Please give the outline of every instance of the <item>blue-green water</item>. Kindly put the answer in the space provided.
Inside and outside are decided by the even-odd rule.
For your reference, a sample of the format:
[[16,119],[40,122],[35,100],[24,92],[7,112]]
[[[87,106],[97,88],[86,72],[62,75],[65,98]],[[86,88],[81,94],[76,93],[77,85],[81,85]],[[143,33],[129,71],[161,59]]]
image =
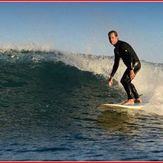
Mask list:
[[[80,70],[74,66],[69,65],[55,59],[45,59],[46,55],[41,54],[32,54],[30,52],[22,54],[1,54],[0,69],[0,160],[57,160],[70,161],[93,160],[103,160],[107,161],[114,160],[163,160],[163,116],[158,114],[145,114],[141,112],[133,115],[125,113],[107,112],[101,112],[96,108],[100,104],[108,102],[106,101],[118,102],[124,98],[125,94],[120,87],[116,84],[112,88],[108,88],[106,78],[102,75],[96,75],[88,71]],[[58,58],[62,54],[56,54]],[[37,55],[36,60],[32,58]],[[48,54],[49,57],[53,54]]]

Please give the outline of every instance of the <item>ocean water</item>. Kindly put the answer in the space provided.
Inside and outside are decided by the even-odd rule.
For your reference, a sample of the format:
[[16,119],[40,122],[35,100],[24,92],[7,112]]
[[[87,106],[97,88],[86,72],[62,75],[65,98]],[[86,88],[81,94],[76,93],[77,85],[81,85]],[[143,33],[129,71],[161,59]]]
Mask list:
[[125,99],[126,95],[119,81],[125,67],[121,65],[115,77],[113,88],[109,88],[107,84],[107,78],[112,67],[113,61],[112,57],[81,54],[74,54],[55,51],[32,51],[24,50],[20,51],[14,50],[8,50],[0,52],[0,160],[23,160],[28,161],[32,160],[53,161],[59,160],[66,161],[81,161],[92,160],[97,161],[101,160],[106,161],[110,161],[163,160],[163,86],[162,82],[163,76],[163,65],[142,61],[142,69],[135,79],[134,82],[147,106],[142,111],[134,113],[100,112],[97,108],[98,105],[108,102],[119,102]]

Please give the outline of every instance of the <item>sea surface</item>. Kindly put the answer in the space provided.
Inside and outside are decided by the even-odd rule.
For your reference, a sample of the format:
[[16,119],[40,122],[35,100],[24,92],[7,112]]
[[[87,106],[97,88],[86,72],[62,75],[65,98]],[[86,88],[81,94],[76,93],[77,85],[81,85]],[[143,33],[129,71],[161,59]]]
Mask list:
[[11,50],[0,52],[0,161],[12,160],[35,161],[54,161],[58,160],[63,161],[131,161],[139,160],[140,161],[163,160],[163,86],[162,82],[163,76],[163,65],[142,61],[142,69],[135,79],[135,83],[142,97],[143,101],[146,105],[143,110],[132,113],[128,112],[122,113],[110,111],[104,112],[99,112],[98,105],[105,103],[116,103],[125,99],[126,95],[119,81],[120,77],[124,70],[124,66],[120,67],[115,77],[113,87],[109,88],[107,82],[108,75],[111,70],[114,58],[106,56],[98,56],[83,54],[74,54],[55,51],[46,52],[44,51],[29,51],[25,50],[21,51]]

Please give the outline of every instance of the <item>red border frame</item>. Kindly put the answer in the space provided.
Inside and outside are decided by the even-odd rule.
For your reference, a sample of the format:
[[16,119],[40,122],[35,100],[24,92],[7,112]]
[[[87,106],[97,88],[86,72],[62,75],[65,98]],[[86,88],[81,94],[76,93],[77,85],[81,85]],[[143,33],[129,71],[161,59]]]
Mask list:
[[163,161],[0,161],[0,163],[157,163],[155,162],[163,163]]
[[44,3],[49,2],[100,2],[98,3],[105,2],[163,2],[163,0],[155,0],[157,1],[151,0],[46,0],[48,1],[44,0],[0,0],[0,2],[46,2]]

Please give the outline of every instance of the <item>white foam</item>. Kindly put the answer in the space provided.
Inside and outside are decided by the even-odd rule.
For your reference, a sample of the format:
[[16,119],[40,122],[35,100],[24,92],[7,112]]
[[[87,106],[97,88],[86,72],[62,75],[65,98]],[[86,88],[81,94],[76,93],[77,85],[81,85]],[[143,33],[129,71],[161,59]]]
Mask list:
[[[140,94],[143,94],[143,102],[148,103],[147,107],[149,112],[155,112],[153,113],[163,114],[163,83],[162,85],[163,77],[163,65],[156,64],[143,61],[142,62],[142,67],[140,71],[136,76],[136,77],[133,81]],[[51,61],[55,60],[62,61],[66,64],[74,66],[80,69],[81,70],[93,72],[94,74],[98,74],[102,75],[106,78],[108,78],[113,66],[113,57],[105,56],[98,56],[86,54],[79,54],[69,53],[63,52],[53,51],[53,53],[47,53],[34,55],[32,60],[34,61],[45,60],[51,60]],[[119,68],[116,73],[114,79],[118,81],[121,88],[122,86],[120,82],[119,82],[123,74],[125,70],[125,67],[121,60]],[[38,50],[40,51],[45,50],[47,51],[52,50],[47,46],[39,46],[41,45],[36,46],[36,44],[28,44],[26,48],[26,50]],[[17,50],[22,50],[20,46]],[[24,47],[23,46],[22,49],[25,49],[25,45]],[[59,53],[63,55],[58,55]],[[12,47],[7,47],[10,48]]]
[[[142,61],[142,66],[140,71],[136,76],[136,77],[133,81],[140,94],[143,94],[143,99],[144,103],[148,103],[146,106],[147,109],[144,109],[149,112],[163,115],[163,82],[162,84],[163,78],[163,66],[158,64],[149,63],[144,61]],[[63,56],[62,61],[63,61],[68,64],[78,67],[79,69],[93,72],[95,74],[100,74],[107,78],[109,75],[112,69],[113,63],[113,57],[97,56],[90,55],[72,54],[68,54]],[[121,78],[124,72],[125,68],[124,64],[121,61],[119,68],[116,73],[114,78],[118,81],[120,81]],[[121,83],[119,82],[119,86],[122,87]]]
[[28,42],[29,43],[21,42],[19,43],[0,43],[0,46],[1,52],[7,51],[11,49],[13,49],[19,51],[23,50],[34,51],[51,51],[53,49],[51,44],[47,43],[48,44],[44,43]]

